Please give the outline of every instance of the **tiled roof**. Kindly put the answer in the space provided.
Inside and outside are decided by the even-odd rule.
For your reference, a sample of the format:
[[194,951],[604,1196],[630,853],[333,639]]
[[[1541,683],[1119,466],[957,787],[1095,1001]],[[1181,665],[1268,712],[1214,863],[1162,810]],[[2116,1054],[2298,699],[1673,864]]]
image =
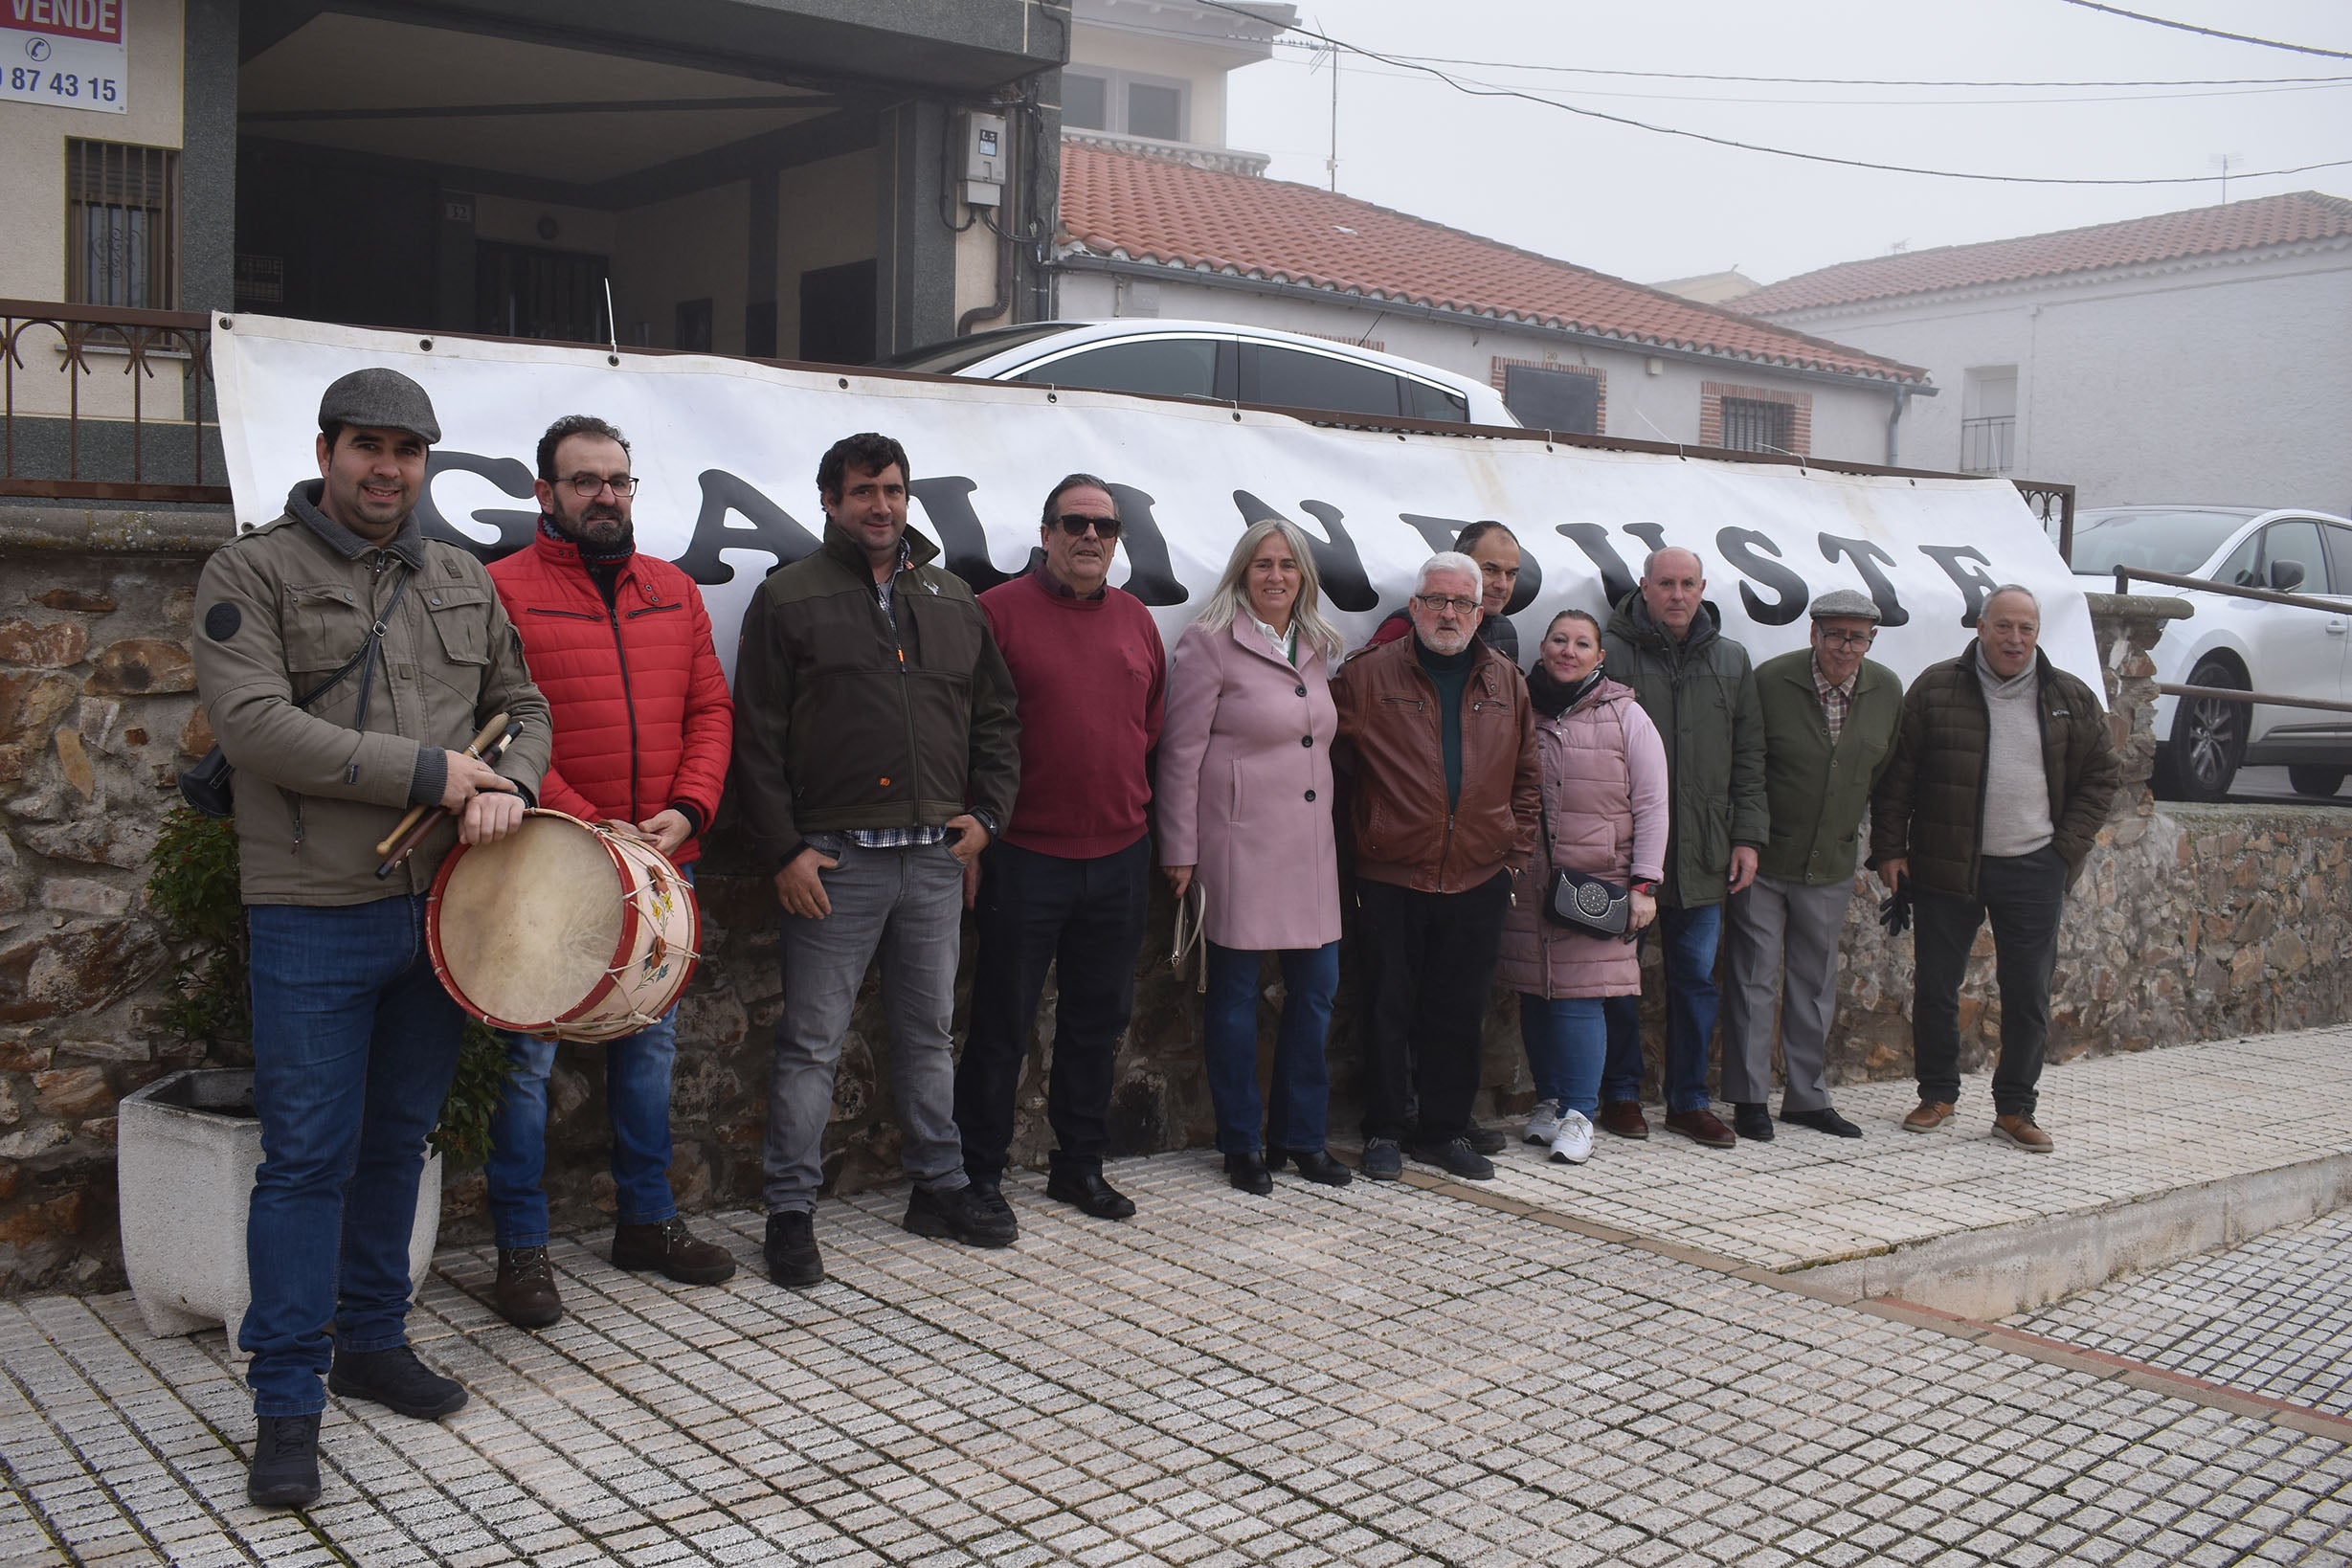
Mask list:
[[2018,238],[1926,250],[1843,263],[1783,280],[1739,299],[1739,309],[1757,315],[2239,251],[2352,235],[2352,199],[2304,191]]
[[1809,369],[1888,381],[1922,382],[1924,370],[1674,296],[1375,205],[1298,184],[1230,174],[1073,142],[1063,145],[1061,222],[1066,238],[1091,254],[1219,273],[1624,340],[1629,347],[1678,347],[1757,365]]

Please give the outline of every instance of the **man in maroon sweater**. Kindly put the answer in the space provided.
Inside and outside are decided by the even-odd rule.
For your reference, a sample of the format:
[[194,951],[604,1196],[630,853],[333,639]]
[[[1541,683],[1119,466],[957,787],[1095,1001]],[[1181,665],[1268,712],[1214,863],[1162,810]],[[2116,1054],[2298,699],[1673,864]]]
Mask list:
[[1058,997],[1047,1116],[1055,1135],[1047,1195],[1100,1219],[1125,1219],[1135,1208],[1102,1177],[1115,1054],[1132,1013],[1135,961],[1144,937],[1150,870],[1148,756],[1161,730],[1166,661],[1157,627],[1139,599],[1107,583],[1121,530],[1116,504],[1104,481],[1074,473],[1049,493],[1031,571],[982,594],[979,602],[1013,676],[1020,720],[1021,784],[1010,819],[980,859],[976,895],[978,951],[969,1032],[956,1076],[955,1113],[974,1200],[1008,1227],[1014,1220],[999,1189],[1015,1130],[1015,1103],[1048,968],[1058,964]]

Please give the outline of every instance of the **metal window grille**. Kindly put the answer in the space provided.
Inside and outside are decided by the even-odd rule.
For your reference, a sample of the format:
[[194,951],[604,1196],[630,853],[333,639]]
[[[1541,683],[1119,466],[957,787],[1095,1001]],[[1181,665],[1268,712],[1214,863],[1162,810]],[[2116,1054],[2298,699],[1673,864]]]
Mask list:
[[1788,404],[1725,396],[1721,401],[1722,446],[1730,450],[1784,453],[1793,451],[1793,411]]
[[1975,474],[2005,474],[2012,471],[2015,417],[2011,415],[1965,419],[1961,420],[1961,446],[1960,472]]
[[177,152],[170,149],[69,138],[67,142],[67,290],[69,302],[150,309],[174,309],[177,303],[178,263]]

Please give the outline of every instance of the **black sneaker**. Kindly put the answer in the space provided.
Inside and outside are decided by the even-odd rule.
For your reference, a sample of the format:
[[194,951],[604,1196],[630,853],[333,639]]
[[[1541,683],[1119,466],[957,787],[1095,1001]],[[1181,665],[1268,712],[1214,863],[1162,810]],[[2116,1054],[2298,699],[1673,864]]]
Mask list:
[[787,1288],[804,1288],[816,1286],[825,1278],[820,1253],[813,1236],[813,1217],[808,1211],[787,1210],[770,1214],[763,1243],[763,1260],[772,1283]]
[[974,1197],[972,1184],[945,1191],[914,1188],[902,1224],[906,1230],[915,1235],[934,1239],[949,1239],[975,1247],[1004,1247],[1018,1240],[1018,1223],[998,1191],[997,1206],[1002,1214],[993,1216],[985,1201]]
[[1376,1181],[1393,1181],[1401,1177],[1402,1156],[1398,1141],[1392,1138],[1375,1137],[1366,1140],[1359,1164],[1360,1173],[1366,1179]]
[[1418,1141],[1406,1146],[1406,1152],[1417,1161],[1437,1166],[1456,1176],[1470,1180],[1490,1180],[1495,1175],[1493,1163],[1475,1150],[1467,1136],[1459,1136],[1444,1143]]
[[1503,1131],[1490,1129],[1473,1124],[1464,1136],[1470,1149],[1483,1155],[1491,1155],[1503,1152],[1508,1145],[1508,1134]]
[[372,1352],[347,1352],[338,1347],[334,1352],[326,1386],[332,1393],[380,1403],[401,1415],[432,1421],[455,1412],[467,1402],[468,1395],[462,1385],[425,1367],[409,1345],[403,1344]]
[[967,1189],[971,1207],[992,1230],[1000,1230],[1009,1238],[1017,1238],[1019,1230],[1017,1216],[1002,1193],[999,1180],[971,1179]]
[[302,1416],[260,1417],[247,1486],[249,1500],[263,1508],[304,1509],[318,1499],[322,1490],[318,1460],[318,1436],[322,1416],[316,1412]]

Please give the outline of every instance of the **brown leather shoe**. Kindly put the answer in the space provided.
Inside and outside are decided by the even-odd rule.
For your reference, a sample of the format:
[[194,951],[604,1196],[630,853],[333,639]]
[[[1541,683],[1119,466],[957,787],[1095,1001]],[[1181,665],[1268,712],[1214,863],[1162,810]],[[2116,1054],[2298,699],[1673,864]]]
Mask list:
[[2037,1126],[2029,1113],[2013,1113],[1997,1116],[1993,1125],[1995,1134],[2029,1152],[2047,1154],[2053,1152],[2054,1144],[2049,1134]]
[[674,1281],[688,1284],[716,1284],[730,1278],[736,1270],[735,1259],[725,1247],[695,1238],[682,1218],[676,1217],[655,1223],[617,1225],[612,1251],[612,1261],[616,1267],[638,1271],[659,1271]]
[[1664,1125],[1669,1131],[1691,1139],[1706,1147],[1721,1149],[1734,1147],[1738,1141],[1735,1133],[1709,1109],[1703,1108],[1688,1111],[1669,1111],[1664,1119]]
[[1902,1119],[1901,1126],[1905,1131],[1922,1133],[1933,1131],[1954,1114],[1956,1107],[1950,1103],[1924,1100]]
[[534,1330],[553,1325],[562,1317],[563,1310],[546,1247],[499,1248],[498,1270],[493,1292],[493,1305],[501,1316],[516,1327]]
[[1633,1139],[1646,1139],[1649,1135],[1649,1129],[1638,1100],[1619,1100],[1602,1103],[1595,1124],[1603,1131],[1623,1138]]

